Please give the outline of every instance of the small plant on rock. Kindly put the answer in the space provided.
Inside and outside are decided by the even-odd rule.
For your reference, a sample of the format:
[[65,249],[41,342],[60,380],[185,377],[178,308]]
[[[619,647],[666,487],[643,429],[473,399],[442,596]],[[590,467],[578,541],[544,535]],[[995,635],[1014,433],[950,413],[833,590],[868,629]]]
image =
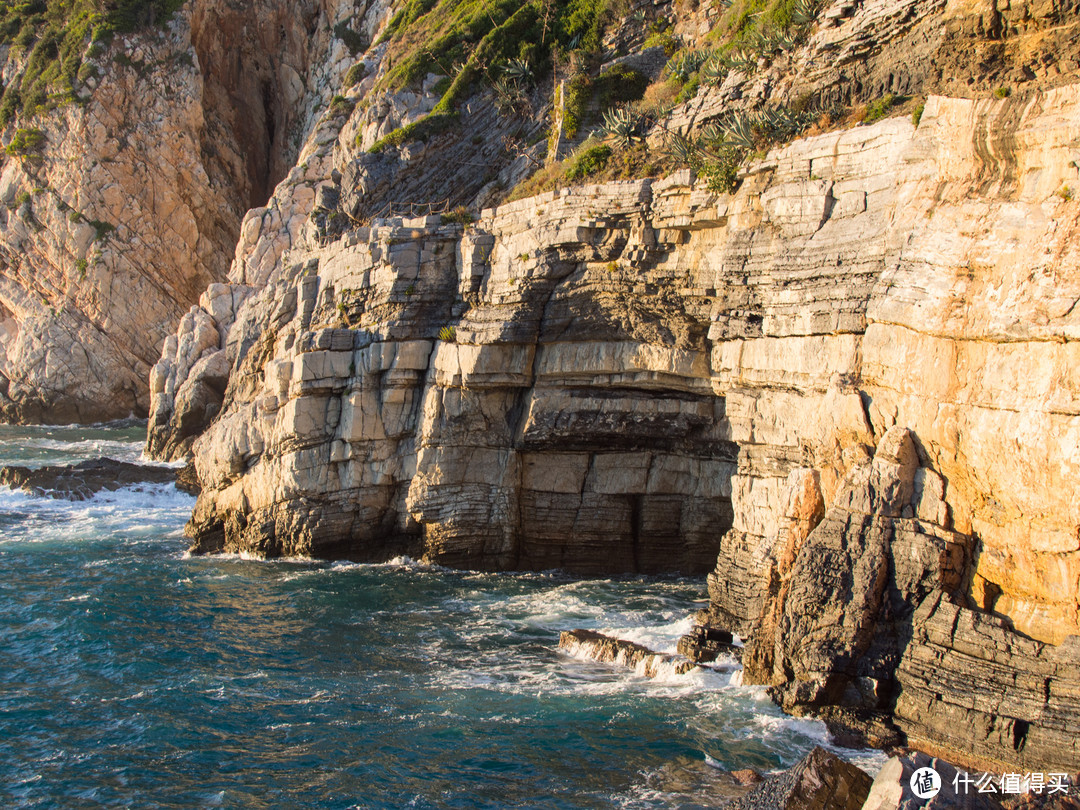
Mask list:
[[456,342],[456,328],[453,326],[443,326],[438,333],[438,340],[451,343]]
[[441,215],[443,224],[458,224],[467,225],[474,222],[477,218],[463,205]]

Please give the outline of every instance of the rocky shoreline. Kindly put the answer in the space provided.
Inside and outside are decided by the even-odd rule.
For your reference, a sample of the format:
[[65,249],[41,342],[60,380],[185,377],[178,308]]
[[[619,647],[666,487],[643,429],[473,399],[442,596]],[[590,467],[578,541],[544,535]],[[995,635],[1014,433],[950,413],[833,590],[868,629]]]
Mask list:
[[[968,810],[1012,810],[1020,808],[1067,810],[1080,807],[1080,774],[1059,771],[1053,775],[1052,785],[1033,783],[1030,771],[1020,774],[984,771],[966,772],[953,764],[899,744],[899,735],[889,745],[876,740],[871,745],[888,750],[891,758],[873,775],[818,746],[792,768],[765,776],[753,770],[719,773],[722,782],[715,789],[720,798],[715,806],[731,810],[911,810],[929,808]],[[641,677],[654,678],[662,671],[669,676],[684,675],[716,658],[719,641],[706,639],[700,626],[678,643],[681,653],[685,648],[691,655],[665,655],[633,642],[587,630],[563,631],[558,648],[567,655],[606,664],[633,669]],[[930,797],[916,795],[915,789],[922,784],[913,778],[917,770],[934,769],[940,793]],[[832,743],[847,746],[867,744],[865,736],[853,741],[834,734]],[[687,641],[707,642],[702,658],[693,658],[703,650]],[[723,651],[730,656],[741,648],[728,646]]]

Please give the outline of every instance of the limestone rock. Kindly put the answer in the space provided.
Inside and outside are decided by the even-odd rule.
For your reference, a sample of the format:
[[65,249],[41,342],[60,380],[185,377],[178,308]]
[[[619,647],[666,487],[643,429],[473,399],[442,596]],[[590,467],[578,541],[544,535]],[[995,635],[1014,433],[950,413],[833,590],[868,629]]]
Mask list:
[[[262,0],[242,6],[222,0],[195,0],[182,5],[172,22],[96,44],[86,64],[92,75],[73,89],[79,102],[9,124],[5,144],[18,129],[37,129],[46,136],[39,155],[0,154],[0,242],[0,417],[6,421],[60,423],[101,421],[160,411],[160,390],[147,390],[145,382],[166,341],[187,309],[202,298],[219,324],[237,302],[223,286],[247,207],[265,204],[280,179],[299,185],[290,169],[307,135],[318,130],[322,111],[348,66],[330,58],[336,42],[333,25],[343,16],[385,13],[381,3]],[[3,48],[0,59],[5,85],[18,86],[22,49]],[[191,393],[190,414],[211,412],[215,384],[205,382]],[[161,388],[170,370],[159,365],[153,369],[152,388]],[[178,432],[190,430],[191,417],[177,420]]]

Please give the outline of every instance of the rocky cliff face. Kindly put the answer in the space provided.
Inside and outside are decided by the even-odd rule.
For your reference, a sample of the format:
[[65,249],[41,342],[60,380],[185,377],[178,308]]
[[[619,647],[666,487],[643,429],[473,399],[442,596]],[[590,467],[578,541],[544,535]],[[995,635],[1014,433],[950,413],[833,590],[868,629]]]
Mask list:
[[[150,447],[162,456],[193,454],[203,489],[189,528],[194,551],[384,558],[403,551],[458,566],[643,572],[712,570],[704,625],[744,636],[746,679],[767,684],[788,711],[825,713],[836,729],[884,742],[901,738],[960,761],[995,767],[1077,770],[1077,636],[1080,632],[1080,512],[1071,494],[1080,481],[1080,390],[1074,346],[1080,325],[1076,187],[1080,185],[1080,87],[1038,54],[1072,52],[1060,40],[1074,5],[837,2],[804,48],[748,76],[735,75],[674,111],[673,126],[698,127],[716,110],[813,92],[824,96],[939,87],[952,95],[929,95],[918,123],[909,115],[813,135],[760,155],[741,170],[735,193],[717,193],[689,170],[658,179],[580,186],[490,208],[468,226],[433,217],[368,217],[428,176],[437,192],[487,200],[491,187],[439,159],[473,141],[490,117],[479,105],[462,116],[463,130],[378,157],[356,153],[385,128],[370,116],[394,115],[396,124],[430,107],[424,96],[338,111],[320,120],[268,206],[247,214],[228,283],[212,285],[169,340],[153,372]],[[981,82],[1030,80],[1016,91],[963,97],[954,77],[961,64],[980,68]],[[503,153],[499,170],[512,177],[524,159]]]
[[[0,169],[0,416],[11,422],[85,422],[147,413],[150,399],[145,382],[168,334],[209,283],[224,279],[246,209],[263,203],[292,165],[300,146],[352,58],[334,30],[335,23],[361,25],[368,5],[343,2],[286,3],[269,0],[242,7],[212,0],[188,3],[168,26],[118,38],[86,62],[79,103],[10,123],[3,137],[7,145],[26,133],[38,133],[30,149],[11,148]],[[25,61],[16,49],[4,48],[4,82],[16,81]]]

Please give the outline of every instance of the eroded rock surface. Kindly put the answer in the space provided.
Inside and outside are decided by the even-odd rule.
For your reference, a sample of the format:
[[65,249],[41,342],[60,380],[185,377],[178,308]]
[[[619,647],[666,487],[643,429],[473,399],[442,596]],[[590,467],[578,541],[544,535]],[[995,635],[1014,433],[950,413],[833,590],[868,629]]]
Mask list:
[[663,671],[675,674],[683,674],[697,667],[695,663],[680,656],[675,656],[658,653],[642,645],[589,630],[577,629],[560,633],[559,648],[568,654],[589,659],[601,663],[610,663],[634,669],[643,676],[653,678]]
[[770,777],[742,797],[722,805],[727,810],[862,810],[873,780],[862,770],[820,747],[815,747],[806,757],[788,771]]

